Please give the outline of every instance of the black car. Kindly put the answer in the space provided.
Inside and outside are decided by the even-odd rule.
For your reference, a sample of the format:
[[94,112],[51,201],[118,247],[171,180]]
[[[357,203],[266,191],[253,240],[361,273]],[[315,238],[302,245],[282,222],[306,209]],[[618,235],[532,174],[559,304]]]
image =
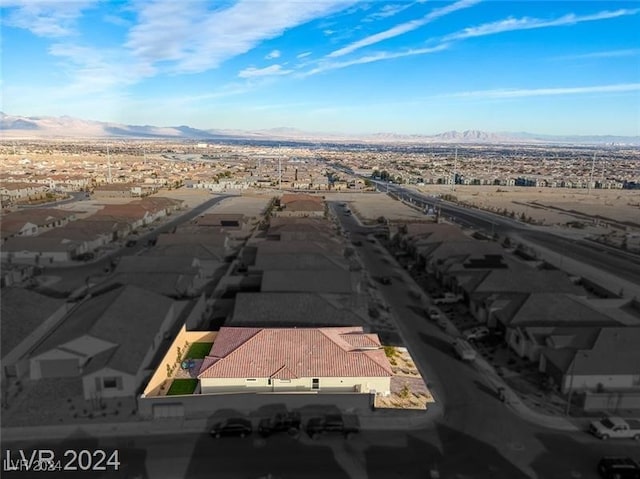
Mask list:
[[211,435],[217,438],[224,436],[235,436],[244,437],[252,433],[252,426],[249,420],[242,418],[230,418],[218,423],[214,425],[210,432]]
[[385,285],[390,285],[392,282],[391,278],[386,276],[380,278],[380,282]]
[[347,438],[351,437],[353,434],[359,432],[359,427],[357,417],[349,415],[345,416],[338,414],[331,414],[323,417],[316,417],[309,420],[306,427],[306,431],[309,436],[314,439],[318,437],[322,434],[326,434],[330,433],[343,435]]
[[598,471],[603,479],[640,479],[640,465],[632,459],[628,457],[621,457],[611,456],[609,457],[603,457],[598,464]]
[[352,241],[353,245],[358,246],[362,246],[362,241],[358,240]]
[[265,437],[277,432],[287,432],[292,435],[297,434],[300,428],[301,421],[299,413],[294,412],[289,412],[285,413],[278,413],[268,418],[262,419],[259,424],[258,429],[259,434]]
[[137,240],[130,240],[126,242],[126,247],[132,247],[136,245],[137,244]]

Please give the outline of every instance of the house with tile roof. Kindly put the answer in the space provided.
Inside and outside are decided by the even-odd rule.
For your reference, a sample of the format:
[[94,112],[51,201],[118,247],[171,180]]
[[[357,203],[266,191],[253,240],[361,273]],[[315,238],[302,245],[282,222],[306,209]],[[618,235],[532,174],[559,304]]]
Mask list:
[[135,286],[117,286],[97,294],[73,308],[56,328],[30,352],[30,379],[66,377],[81,377],[85,398],[133,396],[149,373],[150,363],[162,340],[179,314],[179,304],[170,299]]
[[392,370],[377,335],[365,333],[361,327],[313,328],[249,328],[221,327],[209,355],[202,362],[198,375],[202,393],[275,392],[340,392],[389,394]]

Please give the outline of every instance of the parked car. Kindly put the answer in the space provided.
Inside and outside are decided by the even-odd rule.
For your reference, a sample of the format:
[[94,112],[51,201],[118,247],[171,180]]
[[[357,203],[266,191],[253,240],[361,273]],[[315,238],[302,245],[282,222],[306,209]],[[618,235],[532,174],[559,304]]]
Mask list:
[[379,279],[381,283],[386,285],[390,285],[392,282],[391,278],[387,276],[382,276],[384,277],[380,277],[380,279]]
[[627,457],[608,456],[609,457],[602,457],[598,464],[598,471],[601,477],[605,479],[640,479],[640,465],[631,458]]
[[477,326],[463,331],[463,335],[467,341],[473,341],[481,339],[486,337],[490,335],[490,331],[487,327],[483,326]]
[[447,304],[456,303],[463,300],[463,296],[459,294],[447,293],[444,294],[444,295],[437,297],[433,299],[433,303],[437,305],[440,304]]
[[128,240],[126,243],[126,247],[132,247],[136,245],[137,244],[137,240]]
[[214,425],[210,432],[211,435],[217,438],[224,436],[235,436],[244,437],[252,433],[252,427],[251,423],[248,419],[240,418],[229,418]]
[[318,438],[322,434],[341,434],[348,438],[352,436],[352,434],[359,432],[359,424],[356,416],[350,415],[331,414],[323,417],[318,417],[312,418],[307,422],[306,431],[309,436],[314,439]]
[[358,246],[362,246],[362,241],[358,240],[352,241],[353,245]]
[[277,432],[287,432],[290,434],[295,434],[299,431],[301,423],[300,416],[297,412],[288,412],[286,413],[278,413],[268,418],[265,418],[261,420],[258,426],[258,433],[264,437],[265,437]]
[[440,312],[437,308],[433,307],[429,307],[427,311],[427,315],[429,319],[433,321],[437,321],[441,316]]
[[466,361],[472,361],[476,359],[477,353],[475,349],[466,341],[462,339],[458,338],[453,341],[452,344],[454,350],[459,358]]
[[640,442],[640,420],[632,419],[625,419],[618,417],[606,417],[599,420],[590,422],[589,432],[601,439],[606,440],[610,438],[632,438]]

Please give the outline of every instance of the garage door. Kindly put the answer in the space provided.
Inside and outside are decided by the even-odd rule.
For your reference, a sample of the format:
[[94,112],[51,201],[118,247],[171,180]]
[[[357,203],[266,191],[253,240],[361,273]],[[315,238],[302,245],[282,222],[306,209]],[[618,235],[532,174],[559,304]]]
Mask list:
[[50,360],[40,360],[39,363],[42,378],[71,377],[78,376],[80,372],[79,369],[79,364],[77,359],[54,359]]
[[159,405],[157,404],[153,406],[153,414],[154,418],[175,418],[184,416],[184,408],[183,404],[165,404]]

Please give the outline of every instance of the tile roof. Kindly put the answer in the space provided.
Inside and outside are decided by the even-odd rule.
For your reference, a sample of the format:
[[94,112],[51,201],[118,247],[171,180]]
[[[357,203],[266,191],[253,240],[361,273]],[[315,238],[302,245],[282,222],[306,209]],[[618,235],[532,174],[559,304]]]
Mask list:
[[[362,327],[324,328],[291,328],[273,329],[221,327],[209,355],[205,360],[200,370],[198,378],[277,378],[286,379],[302,377],[390,377],[392,373],[391,367],[376,335],[363,333]],[[378,346],[378,349],[366,349]]]
[[330,293],[349,293],[354,291],[354,286],[352,282],[352,274],[348,271],[335,269],[333,270],[318,270],[314,271],[296,270],[268,270],[263,273],[261,287],[261,291],[270,292],[307,292]]

